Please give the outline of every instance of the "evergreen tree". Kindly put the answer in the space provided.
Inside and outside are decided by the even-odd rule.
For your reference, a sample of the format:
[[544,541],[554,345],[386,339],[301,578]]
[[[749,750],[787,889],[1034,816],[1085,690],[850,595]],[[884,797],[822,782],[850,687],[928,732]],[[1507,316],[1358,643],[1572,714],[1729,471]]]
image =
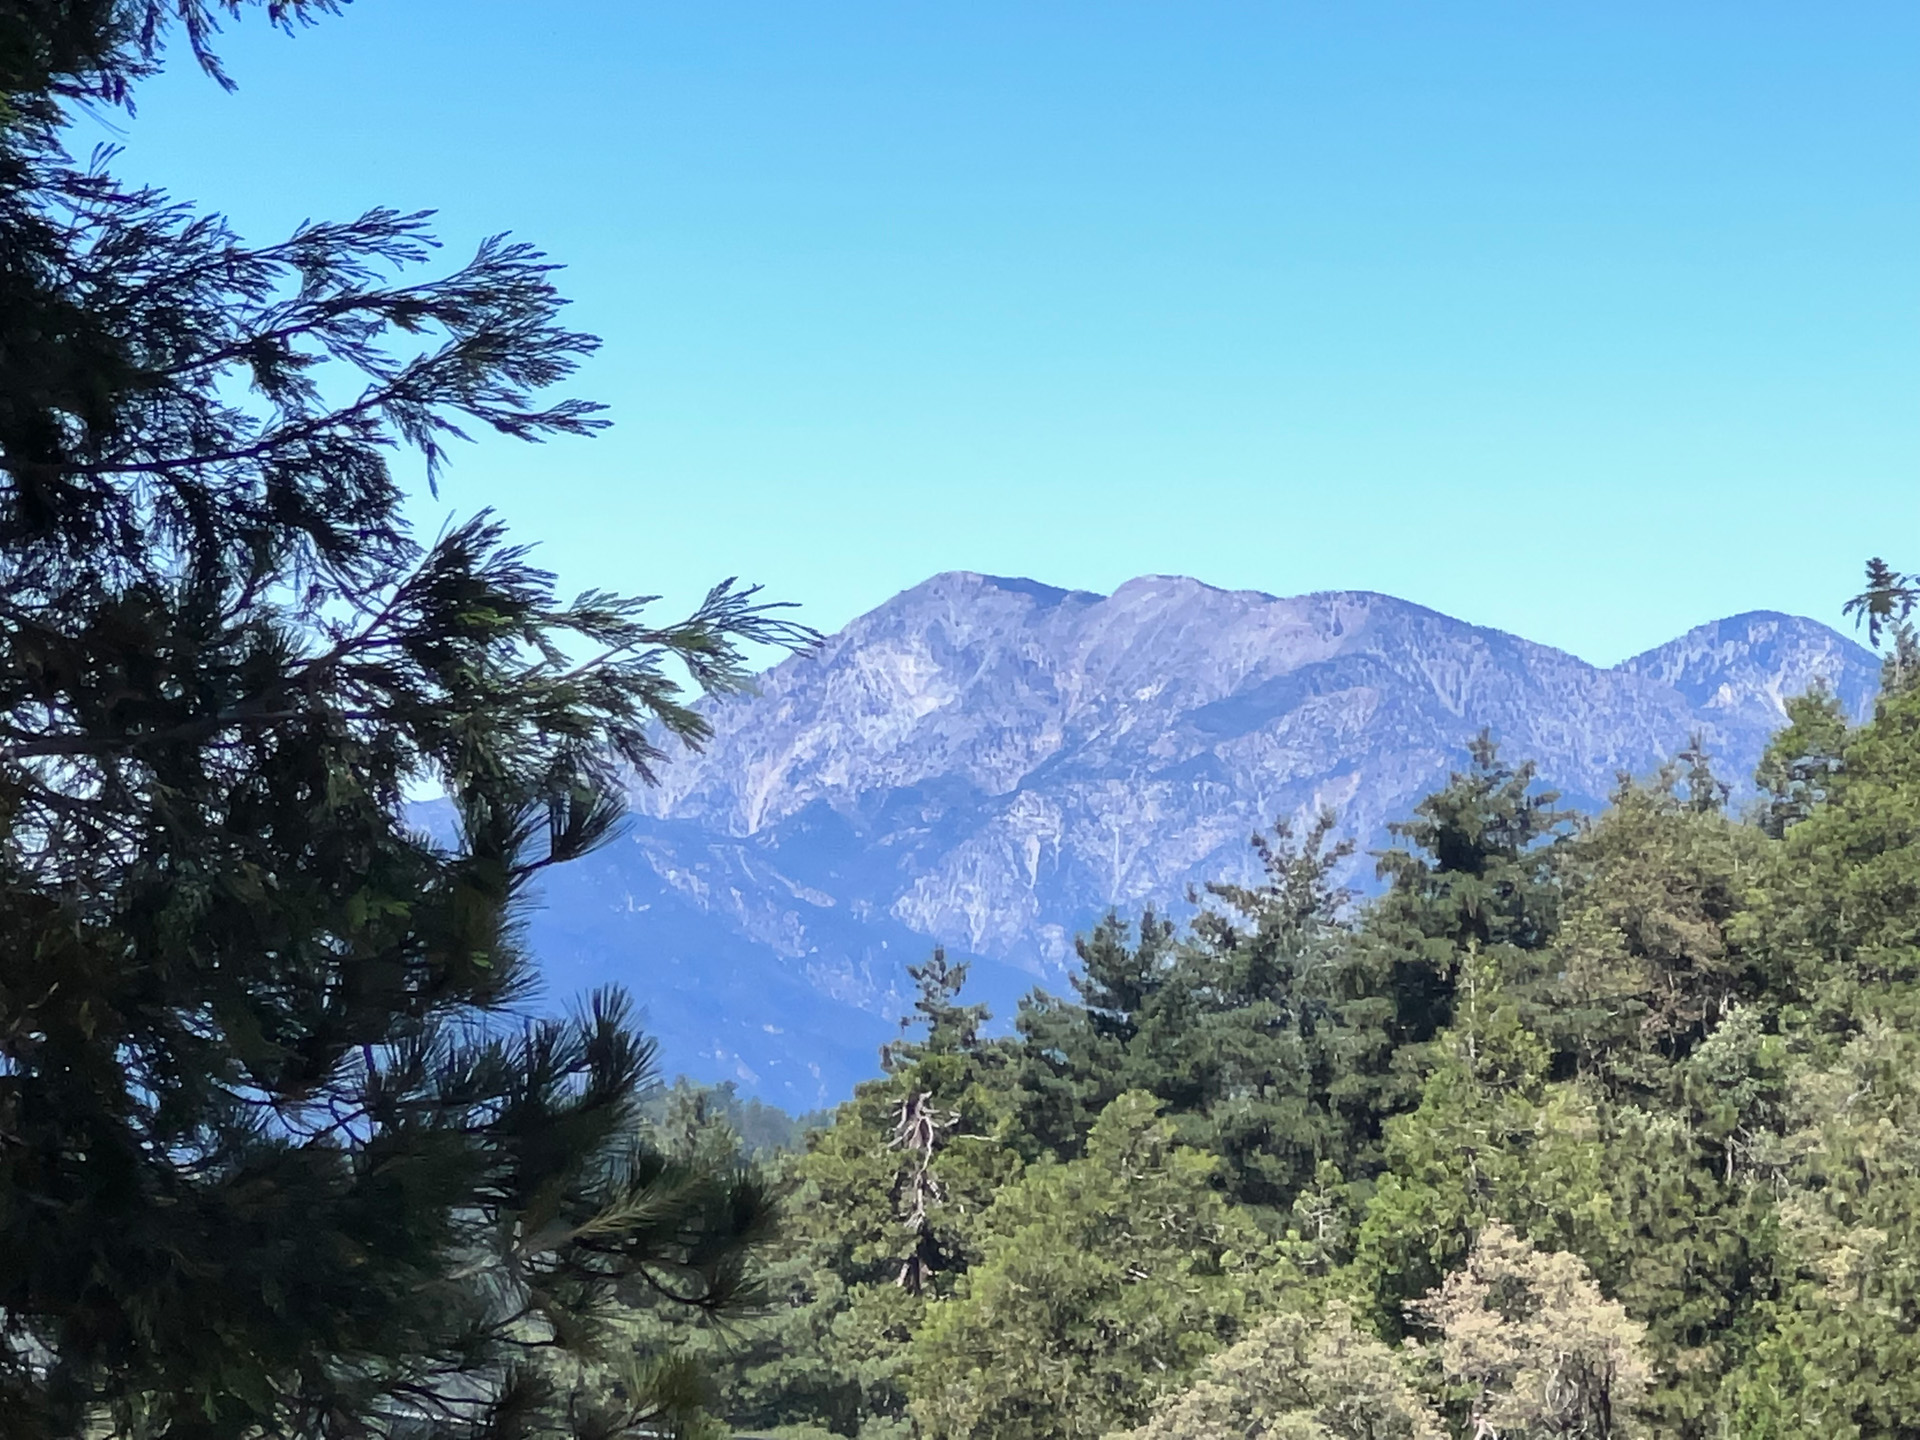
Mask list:
[[1115,1100],[1094,1126],[1084,1156],[1064,1164],[1046,1161],[1032,1167],[993,1204],[981,1253],[955,1297],[937,1304],[913,1341],[909,1385],[920,1432],[934,1440],[992,1435],[1007,1440],[1088,1440],[1142,1419],[1158,1392],[1183,1382],[1208,1352],[1236,1338],[1249,1312],[1270,1301],[1284,1275],[1272,1265],[1260,1232],[1212,1188],[1216,1159],[1177,1145],[1152,1096],[1131,1091]]
[[[634,1139],[634,1105],[650,1059],[618,995],[598,996],[569,1021],[517,1019],[530,976],[514,922],[537,876],[607,837],[625,786],[662,758],[657,736],[703,737],[669,664],[710,690],[741,682],[740,641],[801,642],[805,635],[729,584],[682,622],[653,624],[638,601],[593,592],[567,604],[484,515],[422,544],[405,525],[393,457],[409,446],[437,479],[448,442],[475,425],[524,439],[588,434],[601,423],[588,403],[539,399],[594,343],[560,324],[550,265],[526,246],[494,238],[463,268],[421,277],[433,244],[422,216],[380,211],[249,246],[221,222],[61,153],[62,104],[122,104],[174,34],[210,69],[215,21],[241,2],[68,0],[7,8],[0,20],[0,833],[0,1355],[0,1430],[13,1440],[107,1432],[123,1437],[601,1434],[676,1421],[692,1398],[684,1374],[646,1361],[601,1387],[611,1315],[637,1286],[694,1313],[730,1304],[768,1208],[751,1178],[700,1172]],[[412,828],[405,798],[436,784],[452,803],[458,836],[442,844]],[[289,26],[334,8],[324,0],[270,0],[267,15]]]
[[1588,1239],[1580,1252],[1610,1293],[1645,1327],[1655,1380],[1642,1408],[1657,1432],[1697,1440],[1724,1434],[1722,1383],[1758,1329],[1756,1313],[1772,1289],[1776,1246],[1771,1165],[1790,1080],[1788,1046],[1765,1029],[1758,1008],[1742,1007],[1725,1016],[1673,1071],[1667,1093],[1637,1102],[1606,1101],[1600,1107],[1607,1203],[1613,1220],[1596,1243]]
[[[1158,1067],[1150,1064],[1143,1074],[1139,1061],[1141,1031],[1152,1012],[1176,1012],[1170,1031],[1177,1038],[1182,1032],[1184,993],[1178,987],[1167,993],[1178,929],[1172,922],[1148,908],[1135,927],[1111,911],[1089,934],[1075,937],[1075,952],[1080,964],[1072,982],[1079,997],[1078,1004],[1037,991],[1023,1000],[1015,1022],[1019,1040],[1014,1057],[1018,1124],[1030,1158],[1044,1153],[1067,1159],[1079,1153],[1095,1118],[1121,1093],[1141,1087],[1167,1098],[1156,1085]],[[1179,1082],[1185,1084],[1187,1067],[1179,1066]]]
[[1375,946],[1379,993],[1392,999],[1391,1036],[1396,1047],[1416,1046],[1434,1037],[1451,1019],[1456,985],[1470,954],[1494,957],[1506,985],[1517,989],[1536,968],[1528,957],[1545,948],[1556,932],[1558,895],[1553,873],[1554,843],[1568,832],[1569,820],[1557,809],[1558,793],[1536,788],[1533,764],[1507,765],[1490,735],[1483,731],[1470,746],[1470,767],[1417,805],[1412,818],[1389,827],[1405,843],[1377,855],[1377,871],[1389,888],[1367,915],[1364,930]]
[[[1718,782],[1681,772],[1676,764],[1645,786],[1623,779],[1607,812],[1584,833],[1560,847],[1561,924],[1550,950],[1553,979],[1540,1000],[1542,1027],[1567,1062],[1604,1082],[1614,1094],[1665,1089],[1671,1082],[1666,1068],[1686,1055],[1737,1003],[1759,996],[1766,983],[1757,958],[1748,954],[1736,933],[1755,881],[1770,857],[1763,835],[1721,813]],[[1705,771],[1697,756],[1692,770]]]
[[1725,1386],[1721,1407],[1743,1434],[1779,1436],[1893,1436],[1908,1432],[1918,1403],[1920,1288],[1913,1260],[1920,1203],[1920,1091],[1913,1033],[1920,1018],[1920,723],[1920,692],[1910,687],[1882,698],[1871,722],[1851,734],[1826,801],[1787,831],[1748,925],[1775,967],[1788,1040],[1802,1063],[1761,1096],[1768,1110],[1786,1114],[1784,1124],[1749,1124],[1734,1132],[1741,1162],[1776,1199],[1779,1259],[1755,1318],[1756,1338]]
[[1920,952],[1913,940],[1920,903],[1920,694],[1911,689],[1880,699],[1873,721],[1848,738],[1844,768],[1833,775],[1827,801],[1787,832],[1750,921],[1755,949],[1778,975],[1776,982],[1782,1004],[1809,1008],[1815,1031],[1838,1040],[1854,1033],[1875,1014],[1903,1026],[1920,1021]]
[[[978,1054],[981,1031],[989,1015],[985,1005],[961,1005],[959,1001],[970,966],[965,962],[950,962],[943,947],[936,946],[926,963],[907,966],[907,977],[917,985],[913,1015],[901,1018],[902,1040],[882,1049],[882,1066],[889,1072],[903,1070],[927,1056]],[[925,1026],[925,1034],[917,1042],[905,1038],[915,1026]]]
[[1335,1304],[1320,1319],[1289,1311],[1261,1322],[1242,1340],[1206,1361],[1203,1377],[1186,1390],[1162,1400],[1148,1423],[1109,1440],[1300,1440],[1441,1440],[1446,1433],[1439,1417],[1417,1390],[1407,1352],[1394,1351],[1358,1327],[1345,1305]]
[[1386,1122],[1386,1170],[1379,1178],[1356,1237],[1352,1281],[1385,1334],[1399,1329],[1404,1308],[1462,1262],[1473,1235],[1491,1220],[1502,1220],[1533,1240],[1580,1254],[1605,1252],[1613,1225],[1599,1112],[1590,1093],[1550,1081],[1550,1048],[1524,1024],[1519,1004],[1503,989],[1494,960],[1475,955],[1461,973],[1456,1020],[1432,1045],[1431,1064],[1417,1108]]
[[1370,1165],[1378,1137],[1378,1089],[1390,1081],[1389,1011],[1341,914],[1350,897],[1331,878],[1352,847],[1330,842],[1336,819],[1327,813],[1298,838],[1284,822],[1252,841],[1263,875],[1254,885],[1212,883],[1192,898],[1199,911],[1184,933],[1149,911],[1133,942],[1126,924],[1112,915],[1079,944],[1081,1007],[1038,1000],[1023,1007],[1016,1060],[1023,1091],[1022,1121],[1045,1150],[1074,1155],[1095,1113],[1127,1088],[1148,1091],[1163,1103],[1183,1143],[1221,1156],[1230,1194],[1245,1203],[1282,1213],[1327,1164],[1353,1171]]
[[1883,633],[1907,619],[1920,595],[1913,578],[1895,571],[1879,556],[1866,561],[1864,589],[1843,605],[1843,614],[1851,616],[1867,629],[1870,644],[1879,646]]
[[1731,793],[1731,787],[1716,776],[1701,732],[1695,731],[1689,737],[1688,743],[1674,758],[1676,764],[1686,767],[1678,772],[1685,785],[1685,802],[1688,809],[1697,814],[1717,814],[1723,811]]
[[753,1337],[728,1386],[729,1413],[741,1424],[873,1437],[905,1435],[909,1345],[933,1303],[946,1297],[981,1255],[983,1223],[997,1196],[1020,1172],[1002,1054],[983,1034],[985,1008],[958,1004],[967,969],[937,950],[928,963],[909,968],[918,988],[913,1015],[903,1018],[903,1038],[883,1048],[884,1078],[861,1086],[826,1128],[809,1135],[807,1151],[784,1168],[784,1233],[767,1267],[773,1313]]
[[1844,768],[1849,723],[1838,699],[1822,682],[1805,694],[1784,702],[1789,724],[1772,738],[1758,766],[1754,782],[1767,798],[1759,822],[1767,834],[1777,839],[1793,825],[1805,819],[1830,796],[1837,776]]
[[1902,693],[1920,677],[1920,639],[1915,633],[1910,618],[1916,602],[1920,602],[1920,578],[1895,571],[1877,556],[1867,562],[1863,590],[1847,602],[1842,611],[1866,629],[1870,644],[1879,649],[1884,637],[1888,647],[1883,663],[1882,690],[1887,696]]
[[796,1116],[752,1096],[742,1096],[732,1080],[704,1086],[681,1075],[669,1086],[654,1090],[643,1100],[643,1113],[659,1134],[670,1136],[691,1134],[732,1136],[732,1140],[722,1148],[731,1156],[736,1150],[750,1160],[771,1162],[781,1154],[803,1150],[806,1135],[823,1124],[825,1116],[815,1111]]
[[1781,1239],[1777,1289],[1759,1307],[1758,1341],[1721,1396],[1722,1407],[1742,1435],[1878,1437],[1910,1434],[1920,1406],[1920,1139],[1920,1041],[1881,1020],[1870,1020],[1831,1062],[1802,1077],[1790,1100],[1790,1124],[1783,1144],[1758,1158],[1775,1162],[1767,1178],[1780,1195],[1776,1212]]
[[1179,1127],[1183,1142],[1218,1153],[1225,1163],[1229,1192],[1243,1203],[1274,1209],[1288,1206],[1329,1165],[1350,1171],[1368,1164],[1378,1132],[1372,1081],[1391,1058],[1384,1010],[1372,1004],[1367,975],[1359,971],[1343,913],[1351,895],[1331,879],[1353,848],[1350,842],[1329,843],[1337,818],[1327,811],[1298,839],[1283,821],[1272,837],[1252,838],[1264,875],[1256,886],[1210,883],[1180,954],[1175,976],[1193,996],[1192,1048],[1203,1058],[1188,1070],[1204,1087]]

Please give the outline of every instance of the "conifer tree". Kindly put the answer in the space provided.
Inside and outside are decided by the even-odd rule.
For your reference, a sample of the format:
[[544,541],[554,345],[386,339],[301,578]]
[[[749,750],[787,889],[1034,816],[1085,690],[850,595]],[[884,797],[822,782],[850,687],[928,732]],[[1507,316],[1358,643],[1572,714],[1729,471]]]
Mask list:
[[[1128,1088],[1157,1089],[1159,1066],[1140,1067],[1141,1033],[1150,1012],[1185,1014],[1183,990],[1167,991],[1178,933],[1175,924],[1149,908],[1135,926],[1110,911],[1090,933],[1076,937],[1075,948],[1080,965],[1072,980],[1079,1004],[1038,991],[1023,999],[1016,1020],[1019,1041],[1014,1058],[1019,1125],[1031,1152],[1069,1156],[1077,1154],[1098,1114]],[[1178,1067],[1183,1086],[1191,1074],[1185,1065]]]
[[[1349,1171],[1371,1164],[1378,1133],[1375,1093],[1391,1057],[1386,1011],[1376,996],[1343,914],[1351,895],[1332,878],[1354,847],[1332,839],[1337,817],[1325,811],[1299,836],[1284,822],[1252,841],[1264,874],[1254,886],[1209,883],[1169,981],[1185,991],[1192,1016],[1183,1039],[1192,1056],[1183,1066],[1198,1094],[1190,1115],[1177,1122],[1183,1142],[1218,1153],[1225,1162],[1229,1193],[1245,1203],[1276,1210],[1287,1206],[1328,1166]],[[1160,1046],[1167,1051],[1175,1026],[1160,1021]],[[1156,1093],[1172,1089],[1161,1077]]]
[[[484,514],[422,543],[404,521],[395,459],[409,449],[436,483],[450,442],[476,427],[527,440],[590,433],[602,423],[589,403],[541,398],[595,342],[561,324],[550,264],[526,245],[492,238],[463,266],[432,275],[426,217],[381,210],[252,246],[219,220],[63,153],[63,105],[125,105],[174,38],[213,73],[216,21],[251,7],[239,0],[42,0],[0,13],[0,986],[0,1434],[19,1440],[94,1434],[145,1437],[605,1435],[678,1423],[693,1389],[664,1357],[630,1357],[613,1384],[590,1386],[612,1308],[642,1290],[691,1311],[729,1304],[767,1209],[755,1182],[686,1165],[632,1139],[634,1104],[651,1059],[619,995],[598,995],[569,1020],[523,1019],[530,977],[514,919],[538,875],[606,838],[632,776],[648,777],[667,736],[697,742],[706,731],[670,666],[711,690],[741,682],[740,641],[804,642],[805,634],[729,583],[681,622],[655,624],[638,601],[592,591],[569,603]],[[457,838],[440,844],[409,824],[406,800],[438,785],[457,815]],[[268,0],[266,17],[288,28],[335,9],[330,0]]]
[[1165,1105],[1183,1143],[1219,1154],[1234,1198],[1282,1212],[1326,1164],[1350,1168],[1368,1163],[1378,1137],[1375,1091],[1389,1080],[1391,1006],[1376,992],[1367,954],[1355,950],[1343,911],[1350,897],[1332,878],[1353,847],[1332,839],[1337,817],[1326,812],[1298,835],[1286,821],[1251,841],[1262,872],[1255,884],[1210,883],[1189,898],[1200,910],[1184,931],[1149,910],[1134,929],[1112,915],[1079,942],[1078,1007],[1039,997],[1022,1006],[1014,1068],[1022,1087],[1021,1122],[1041,1149],[1074,1154],[1100,1110],[1128,1088],[1149,1091]]
[[1585,1254],[1601,1246],[1610,1222],[1606,1191],[1606,1160],[1591,1096],[1550,1082],[1548,1045],[1523,1024],[1520,1007],[1501,985],[1498,965],[1487,955],[1473,955],[1460,974],[1455,1021],[1430,1047],[1430,1066],[1417,1108],[1386,1121],[1386,1163],[1355,1239],[1354,1279],[1373,1300],[1377,1321],[1389,1332],[1403,1319],[1400,1307],[1434,1285],[1464,1257],[1473,1233],[1492,1218],[1519,1226],[1530,1238]]
[[1536,788],[1534,764],[1508,765],[1490,734],[1483,731],[1469,747],[1471,765],[1417,805],[1413,817],[1389,828],[1404,843],[1377,855],[1377,872],[1390,886],[1366,918],[1382,972],[1379,989],[1394,1000],[1393,1035],[1396,1045],[1416,1045],[1431,1039],[1451,1019],[1455,986],[1470,955],[1483,954],[1498,960],[1506,984],[1519,986],[1530,954],[1546,947],[1557,927],[1557,893],[1552,874],[1553,842],[1566,834],[1569,820],[1557,808],[1558,792]]
[[1780,838],[1791,826],[1809,817],[1830,795],[1844,764],[1849,722],[1839,700],[1822,682],[1805,694],[1784,702],[1789,724],[1771,739],[1756,770],[1755,783],[1767,798],[1760,816],[1760,825],[1771,837]]
[[1764,980],[1734,934],[1750,882],[1768,856],[1762,835],[1720,813],[1718,781],[1686,775],[1672,765],[1648,785],[1622,780],[1605,815],[1561,849],[1562,925],[1552,947],[1554,977],[1543,1007],[1551,1013],[1542,1027],[1577,1069],[1600,1076],[1617,1094],[1636,1087],[1663,1089],[1669,1064],[1683,1058],[1737,1002],[1757,995]]
[[1884,638],[1888,648],[1883,660],[1882,691],[1889,696],[1903,692],[1920,677],[1920,642],[1910,620],[1915,604],[1920,601],[1920,577],[1897,572],[1878,556],[1866,563],[1863,589],[1846,603],[1842,612],[1854,618],[1857,626],[1866,628],[1870,644],[1879,649]]
[[775,1309],[741,1357],[730,1388],[731,1414],[743,1425],[874,1437],[907,1435],[905,1372],[910,1341],[932,1307],[949,1295],[981,1254],[983,1218],[1020,1171],[1021,1159],[1009,1141],[1010,1107],[1002,1049],[982,1036],[986,1008],[958,1003],[968,968],[937,950],[928,962],[908,968],[918,990],[900,1039],[883,1048],[883,1078],[864,1084],[785,1169],[785,1224],[768,1271]]
[[914,1337],[908,1381],[920,1434],[939,1440],[989,1435],[1010,1440],[1086,1440],[1141,1421],[1159,1392],[1179,1385],[1208,1353],[1238,1337],[1248,1313],[1269,1302],[1289,1278],[1255,1226],[1212,1188],[1217,1159],[1178,1145],[1153,1096],[1131,1091],[1116,1099],[1096,1122],[1083,1156],[1065,1164],[1045,1161],[1029,1169],[992,1204],[979,1260],[954,1296],[936,1306]]
[[1335,1302],[1321,1318],[1289,1310],[1259,1323],[1245,1338],[1207,1360],[1202,1377],[1186,1390],[1162,1400],[1149,1422],[1106,1440],[1409,1440],[1443,1440],[1445,1429],[1409,1376],[1408,1352],[1393,1350],[1355,1325],[1347,1306]]

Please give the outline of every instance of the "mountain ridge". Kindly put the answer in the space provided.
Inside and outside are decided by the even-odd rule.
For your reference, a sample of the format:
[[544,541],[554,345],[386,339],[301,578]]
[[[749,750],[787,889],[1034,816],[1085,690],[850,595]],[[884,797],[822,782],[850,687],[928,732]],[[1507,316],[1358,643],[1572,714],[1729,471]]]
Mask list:
[[617,978],[649,1004],[667,1065],[806,1109],[846,1093],[907,1002],[904,967],[938,942],[974,960],[977,988],[1002,1010],[1029,985],[1065,988],[1073,935],[1108,908],[1177,903],[1196,880],[1246,875],[1252,831],[1331,806],[1364,849],[1461,761],[1467,741],[1484,726],[1578,806],[1597,807],[1621,770],[1645,774],[1700,732],[1729,780],[1745,782],[1789,695],[1824,680],[1856,716],[1870,704],[1879,666],[1872,654],[1820,623],[1765,610],[1714,620],[1610,667],[1374,591],[1334,591],[1286,598],[1174,576],[1139,576],[1106,595],[963,571],[938,574],[855,619],[812,654],[787,659],[761,676],[757,693],[707,703],[716,732],[703,753],[673,757],[654,788],[636,789],[629,829],[601,854],[555,872],[531,939],[555,991]]

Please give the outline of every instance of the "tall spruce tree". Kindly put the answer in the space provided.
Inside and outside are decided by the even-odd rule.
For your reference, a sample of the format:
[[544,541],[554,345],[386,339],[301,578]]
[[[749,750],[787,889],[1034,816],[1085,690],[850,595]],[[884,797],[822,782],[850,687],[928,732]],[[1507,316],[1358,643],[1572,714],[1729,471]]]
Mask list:
[[1077,1156],[1097,1116],[1120,1094],[1131,1088],[1151,1088],[1160,1067],[1149,1060],[1143,1070],[1138,1058],[1152,1043],[1141,1038],[1148,1013],[1182,1013],[1183,991],[1166,993],[1179,937],[1176,924],[1148,909],[1135,926],[1111,911],[1091,931],[1074,939],[1080,971],[1072,977],[1079,1004],[1037,989],[1022,999],[1015,1023],[1019,1038],[1013,1054],[1019,1126],[1031,1155]]
[[1251,840],[1262,874],[1254,884],[1210,883],[1189,898],[1200,908],[1184,932],[1149,910],[1134,930],[1112,914],[1077,944],[1079,1006],[1036,995],[1023,1004],[1013,1056],[1023,1128],[1039,1150],[1075,1155],[1099,1113],[1126,1089],[1149,1092],[1165,1106],[1183,1144],[1220,1155],[1230,1195],[1271,1212],[1284,1212],[1330,1163],[1351,1174],[1369,1165],[1378,1140],[1377,1093],[1388,1081],[1390,1004],[1376,990],[1371,953],[1358,950],[1342,915],[1350,897],[1332,878],[1353,847],[1333,838],[1337,817],[1326,812],[1298,834],[1285,822]]
[[1772,737],[1756,771],[1755,784],[1766,798],[1757,818],[1765,832],[1776,839],[1810,815],[1830,796],[1845,765],[1845,751],[1848,740],[1848,718],[1839,700],[1822,681],[1804,694],[1784,702],[1789,724]]
[[[608,1372],[597,1323],[624,1292],[647,1291],[699,1309],[726,1305],[767,1214],[760,1189],[630,1143],[634,1100],[650,1060],[619,995],[600,995],[567,1021],[518,1019],[529,978],[514,919],[537,875],[605,838],[631,775],[648,776],[665,737],[705,733],[671,667],[711,690],[740,682],[740,641],[800,642],[802,633],[729,584],[682,622],[653,624],[638,601],[593,592],[567,604],[485,515],[421,543],[404,522],[394,459],[410,448],[437,478],[450,440],[475,426],[530,440],[592,431],[593,405],[539,399],[594,343],[560,324],[549,264],[527,246],[495,238],[450,273],[419,274],[433,247],[423,216],[380,211],[249,246],[219,220],[63,152],[63,115],[75,104],[124,105],[172,36],[217,75],[209,41],[243,0],[36,0],[0,14],[0,1255],[0,1432],[15,1440],[107,1433],[122,1437],[606,1435],[674,1424],[691,1392],[665,1356],[626,1356]],[[439,785],[458,816],[457,839],[438,844],[408,824],[406,797]],[[326,0],[273,0],[257,8],[286,28],[336,8]]]
[[1004,1047],[982,1036],[986,1007],[959,1003],[968,968],[936,949],[929,961],[907,968],[917,987],[912,1016],[903,1017],[901,1039],[882,1048],[883,1077],[863,1084],[784,1169],[790,1205],[769,1275],[776,1305],[743,1358],[730,1391],[732,1417],[743,1426],[773,1428],[797,1437],[827,1432],[890,1440],[910,1434],[904,1378],[910,1338],[980,1257],[983,1219],[1018,1176],[1022,1161],[1010,1143]]
[[1490,733],[1483,731],[1469,746],[1470,765],[1417,805],[1411,818],[1388,827],[1401,844],[1377,855],[1377,873],[1389,886],[1367,915],[1364,930],[1374,949],[1379,992],[1393,999],[1392,1035],[1396,1045],[1416,1046],[1431,1040],[1452,1018],[1456,989],[1465,966],[1474,955],[1490,955],[1508,985],[1520,986],[1534,967],[1528,958],[1546,947],[1557,930],[1558,896],[1553,874],[1554,844],[1569,832],[1569,817],[1557,809],[1558,792],[1537,788],[1533,762],[1512,765],[1503,760]]

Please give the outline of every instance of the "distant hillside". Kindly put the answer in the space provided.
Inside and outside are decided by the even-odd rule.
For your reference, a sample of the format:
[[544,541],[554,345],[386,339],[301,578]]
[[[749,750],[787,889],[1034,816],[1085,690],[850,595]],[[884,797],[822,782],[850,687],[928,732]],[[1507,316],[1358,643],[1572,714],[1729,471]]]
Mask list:
[[1292,598],[1216,590],[1187,578],[1141,577],[1107,597],[958,572],[935,577],[855,621],[812,656],[788,660],[764,676],[759,694],[715,705],[716,738],[704,754],[672,760],[658,789],[637,792],[630,831],[599,855],[555,872],[531,935],[557,995],[617,979],[647,1006],[666,1069],[724,1081],[798,1111],[840,1098],[865,1074],[905,1003],[903,966],[939,942],[974,958],[978,987],[1002,1010],[1035,982],[1063,989],[1073,935],[1109,908],[1178,901],[1190,883],[1243,871],[1252,830],[1331,805],[1366,848],[1462,760],[1466,741],[1485,725],[1577,805],[1597,806],[1620,770],[1647,773],[1700,730],[1726,779],[1745,781],[1789,698],[1823,678],[1856,714],[1868,707],[1879,669],[1871,653],[1814,621],[1761,612],[1713,622],[1612,669],[1382,595],[1349,591]]

